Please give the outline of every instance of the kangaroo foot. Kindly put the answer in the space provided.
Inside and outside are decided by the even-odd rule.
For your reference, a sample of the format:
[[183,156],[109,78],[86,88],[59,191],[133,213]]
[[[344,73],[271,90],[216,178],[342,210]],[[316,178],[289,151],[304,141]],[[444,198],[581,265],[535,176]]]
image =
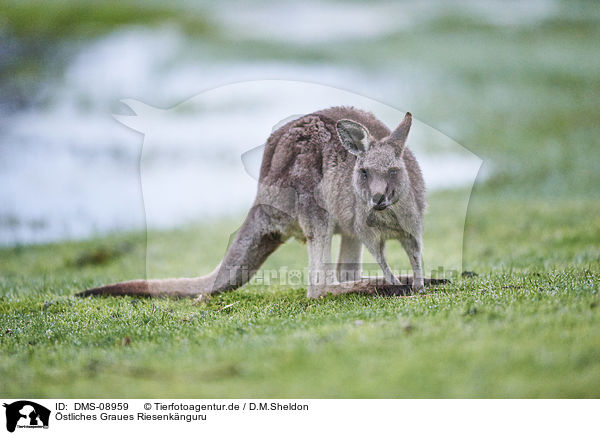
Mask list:
[[[327,286],[323,291],[322,295],[330,294],[335,295],[350,293],[367,294],[385,296],[406,296],[418,293],[412,288],[413,276],[404,275],[398,277],[401,283],[400,285],[389,284],[381,278],[366,278],[356,281],[346,282]],[[424,278],[424,288],[439,285],[450,283],[451,280],[434,278]]]

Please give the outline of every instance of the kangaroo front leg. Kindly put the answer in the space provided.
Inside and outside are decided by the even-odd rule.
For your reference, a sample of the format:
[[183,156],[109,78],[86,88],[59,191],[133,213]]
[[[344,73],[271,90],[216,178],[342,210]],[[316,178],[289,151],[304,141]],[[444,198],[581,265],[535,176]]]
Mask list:
[[413,281],[412,286],[413,290],[420,290],[424,288],[424,281],[422,269],[422,253],[421,242],[411,235],[411,236],[400,240],[401,243],[409,258],[413,272]]
[[372,254],[384,273],[385,280],[390,284],[397,285],[402,285],[398,278],[394,276],[385,258],[384,252],[385,242],[382,240],[373,240],[365,243],[365,245],[371,254]]
[[362,243],[358,239],[343,235],[342,235],[337,267],[337,277],[339,282],[353,281],[361,279],[361,273],[362,267],[361,263]]
[[324,291],[327,285],[336,284],[335,273],[332,267],[331,254],[331,232],[321,230],[313,231],[307,238],[307,242],[309,261],[309,286],[307,296],[312,298],[316,298],[324,294]]

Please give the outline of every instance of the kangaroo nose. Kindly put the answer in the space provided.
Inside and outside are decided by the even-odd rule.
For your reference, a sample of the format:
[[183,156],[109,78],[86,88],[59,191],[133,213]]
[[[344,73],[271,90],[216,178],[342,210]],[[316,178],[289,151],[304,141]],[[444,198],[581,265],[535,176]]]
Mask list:
[[385,197],[383,194],[378,193],[374,195],[373,194],[372,200],[373,204],[378,205],[382,205],[380,204],[384,201]]

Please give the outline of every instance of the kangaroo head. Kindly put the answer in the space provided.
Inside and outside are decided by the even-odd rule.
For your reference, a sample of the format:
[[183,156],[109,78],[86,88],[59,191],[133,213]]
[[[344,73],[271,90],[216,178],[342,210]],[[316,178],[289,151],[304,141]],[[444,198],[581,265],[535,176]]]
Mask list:
[[406,141],[412,121],[412,115],[408,112],[398,127],[388,136],[380,140],[373,139],[366,127],[357,122],[345,119],[337,122],[337,131],[342,144],[349,152],[357,156],[353,174],[353,186],[357,195],[370,207],[376,210],[383,210],[396,202],[408,192],[409,186],[409,179],[403,157]]

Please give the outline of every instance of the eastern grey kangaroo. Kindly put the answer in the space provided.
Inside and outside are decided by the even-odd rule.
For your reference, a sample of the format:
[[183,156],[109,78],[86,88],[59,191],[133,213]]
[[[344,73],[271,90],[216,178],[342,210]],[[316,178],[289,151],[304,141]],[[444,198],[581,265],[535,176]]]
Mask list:
[[[383,271],[386,286],[401,286],[399,278],[393,275],[384,255],[385,240],[398,239],[407,253],[413,270],[411,289],[418,290],[424,287],[421,256],[425,189],[422,174],[413,154],[405,145],[413,117],[408,112],[395,131],[391,131],[372,114],[352,107],[332,107],[291,121],[274,131],[268,139],[264,150],[256,199],[243,224],[221,262],[212,273],[203,277],[128,281],[87,290],[78,295],[126,295],[187,297],[212,294],[236,289],[245,284],[271,253],[289,238],[294,237],[308,244],[309,276],[308,297],[314,298],[330,293],[365,292],[365,283],[360,281],[362,244],[373,255]],[[331,236],[341,233],[341,244],[337,267],[331,263]]]

